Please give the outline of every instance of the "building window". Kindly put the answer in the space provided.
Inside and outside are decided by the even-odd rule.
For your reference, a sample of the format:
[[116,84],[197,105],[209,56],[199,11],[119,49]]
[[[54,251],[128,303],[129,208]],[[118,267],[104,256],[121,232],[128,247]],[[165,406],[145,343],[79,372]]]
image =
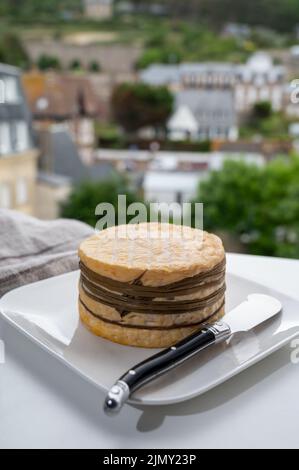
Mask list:
[[0,122],[0,155],[5,155],[11,152],[11,143],[10,128],[8,123],[4,122]]
[[10,103],[15,103],[19,102],[19,97],[20,99],[18,88],[18,83],[16,78],[12,77],[7,77],[4,79],[5,93],[5,102]]
[[243,110],[244,106],[245,97],[244,88],[240,85],[236,87],[235,96],[236,102],[236,106],[237,110]]
[[8,183],[4,183],[0,182],[0,207],[3,208],[7,209],[11,207],[11,193],[10,186]]
[[15,147],[16,151],[21,152],[28,149],[29,147],[29,136],[28,127],[25,121],[16,121],[15,124]]
[[260,89],[259,98],[262,101],[268,101],[270,97],[270,95],[269,88],[267,87],[263,87]]
[[27,203],[28,201],[28,192],[27,183],[25,179],[26,178],[21,178],[17,180],[16,185],[16,201],[17,205],[23,205]]
[[253,105],[257,100],[257,90],[252,86],[250,86],[249,88],[248,86],[247,101],[249,105]]
[[272,90],[272,105],[274,110],[276,111],[280,109],[281,109],[281,103],[282,95],[281,90],[279,86],[275,86]]

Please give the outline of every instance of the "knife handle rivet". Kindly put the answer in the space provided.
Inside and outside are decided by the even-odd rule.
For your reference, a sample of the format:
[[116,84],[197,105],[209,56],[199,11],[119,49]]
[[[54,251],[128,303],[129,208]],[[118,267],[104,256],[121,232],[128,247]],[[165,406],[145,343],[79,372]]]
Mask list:
[[177,348],[175,346],[171,346],[170,350],[171,349],[172,350],[176,350]]
[[129,370],[129,374],[131,375],[135,375],[136,374],[135,370]]

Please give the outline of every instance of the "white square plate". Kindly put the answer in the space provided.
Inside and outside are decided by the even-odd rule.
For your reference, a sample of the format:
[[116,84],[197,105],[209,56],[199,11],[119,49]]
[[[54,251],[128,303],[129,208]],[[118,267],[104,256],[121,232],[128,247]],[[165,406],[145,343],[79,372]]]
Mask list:
[[[156,350],[137,348],[119,345],[93,335],[78,321],[77,302],[77,288],[79,272],[76,271],[27,285],[11,291],[0,300],[0,311],[7,321],[66,365],[97,386],[103,391],[107,391],[119,376],[132,366],[156,352]],[[186,400],[201,394],[221,383],[262,359],[288,342],[299,333],[299,302],[270,289],[228,273],[227,280],[226,311],[228,311],[243,301],[250,293],[264,293],[278,298],[283,306],[283,311],[273,319],[247,333],[236,334],[230,342],[217,345],[207,349],[180,366],[134,393],[130,400],[130,403],[152,405],[169,404]]]

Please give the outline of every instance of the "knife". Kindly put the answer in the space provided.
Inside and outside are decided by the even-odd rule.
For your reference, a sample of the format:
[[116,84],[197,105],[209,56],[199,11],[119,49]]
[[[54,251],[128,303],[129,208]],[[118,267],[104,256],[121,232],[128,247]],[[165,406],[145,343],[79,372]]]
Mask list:
[[247,299],[223,317],[223,321],[218,321],[212,324],[207,324],[199,331],[197,331],[174,345],[152,356],[133,367],[124,374],[119,379],[112,387],[105,398],[104,407],[105,414],[117,414],[131,395],[131,394],[142,386],[181,364],[188,359],[207,347],[229,339],[235,333],[250,330],[276,315],[281,311],[282,307],[281,303],[274,297],[262,294],[250,294]]

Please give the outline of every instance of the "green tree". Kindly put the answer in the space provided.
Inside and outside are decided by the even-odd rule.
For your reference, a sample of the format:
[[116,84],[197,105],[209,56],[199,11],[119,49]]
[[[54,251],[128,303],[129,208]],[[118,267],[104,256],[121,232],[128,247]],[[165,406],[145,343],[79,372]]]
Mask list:
[[46,54],[41,54],[39,58],[38,57],[37,65],[40,70],[45,71],[43,70],[54,69],[58,69],[58,70],[62,67],[58,58],[54,56]]
[[30,64],[30,60],[28,55],[23,45],[18,36],[12,33],[4,33],[0,38],[0,60],[5,63],[19,67],[23,68],[27,68]]
[[253,254],[299,258],[299,156],[293,156],[274,160],[264,167],[233,161],[227,161],[221,170],[212,172],[207,180],[200,184],[195,201],[204,202],[204,227],[208,230],[218,230],[225,231],[238,238],[246,245],[249,252]]
[[[110,203],[114,206],[116,217],[116,226],[118,219],[118,195],[126,195],[126,201],[128,205],[134,202],[144,202],[133,191],[129,189],[127,181],[123,178],[117,175],[103,181],[93,182],[84,182],[80,185],[75,187],[74,188],[66,201],[61,205],[61,213],[62,217],[76,219],[85,222],[94,227],[97,221],[97,217],[95,214],[95,209],[98,204],[103,202]],[[127,222],[129,221],[130,217],[127,217]]]
[[240,136],[247,138],[257,134],[261,135],[268,138],[279,139],[285,139],[289,137],[288,133],[288,129],[290,121],[286,115],[281,111],[273,111],[271,103],[267,101],[260,101],[254,105],[252,111],[240,129]]
[[69,65],[69,69],[73,71],[80,70],[82,67],[81,63],[79,59],[74,59],[72,60],[71,60]]
[[101,67],[99,63],[100,62],[98,62],[94,60],[93,60],[89,63],[88,68],[90,72],[99,72],[101,71]]
[[38,18],[46,21],[63,18],[63,12],[69,12],[75,14],[82,12],[83,4],[82,0],[25,0],[1,0],[0,5],[0,13],[11,18],[28,21]]
[[136,65],[136,69],[143,69],[154,63],[175,64],[180,63],[182,59],[182,55],[180,50],[176,47],[172,46],[163,46],[159,47],[151,47],[145,50],[141,57],[137,60]]
[[123,83],[115,88],[113,92],[111,102],[113,114],[116,121],[128,132],[135,132],[142,127],[151,126],[158,128],[163,128],[172,111],[173,105],[173,97],[169,90],[164,86],[156,87],[141,83]]
[[253,108],[253,117],[256,119],[262,119],[267,118],[271,116],[273,111],[272,110],[272,106],[270,102],[268,101],[262,101],[255,103],[255,104]]

